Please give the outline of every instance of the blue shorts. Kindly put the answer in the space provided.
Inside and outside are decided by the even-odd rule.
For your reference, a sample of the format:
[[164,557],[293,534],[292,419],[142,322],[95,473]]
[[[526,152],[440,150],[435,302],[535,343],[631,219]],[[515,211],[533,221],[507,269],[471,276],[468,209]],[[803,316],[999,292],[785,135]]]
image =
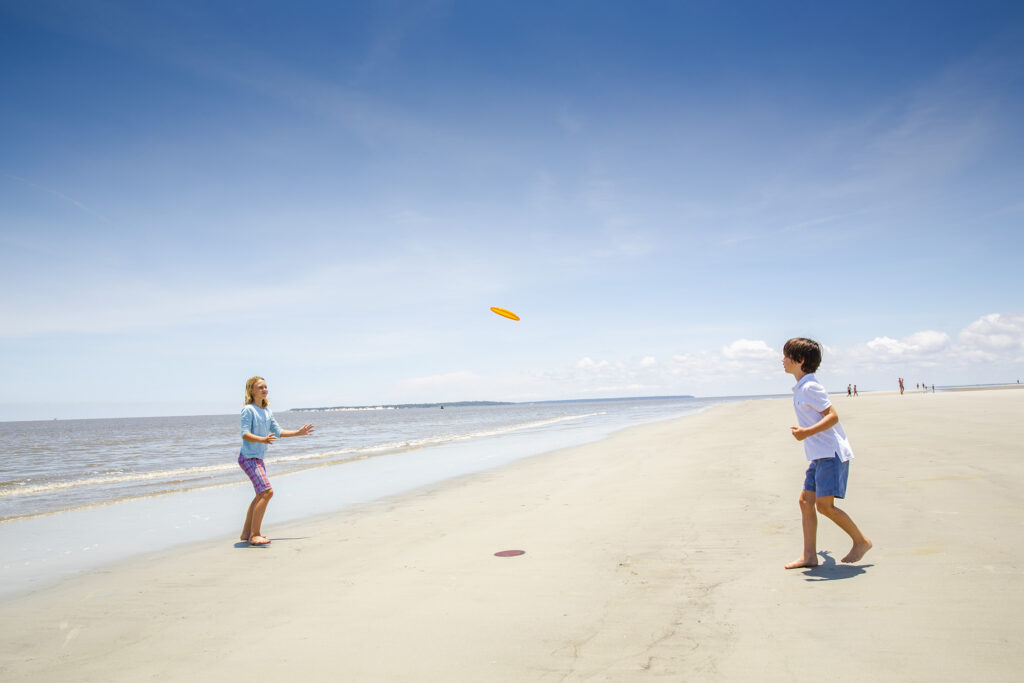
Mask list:
[[824,497],[833,496],[841,499],[845,497],[849,472],[849,461],[843,462],[837,454],[831,458],[824,458],[811,461],[805,475],[804,490],[814,492],[816,497]]

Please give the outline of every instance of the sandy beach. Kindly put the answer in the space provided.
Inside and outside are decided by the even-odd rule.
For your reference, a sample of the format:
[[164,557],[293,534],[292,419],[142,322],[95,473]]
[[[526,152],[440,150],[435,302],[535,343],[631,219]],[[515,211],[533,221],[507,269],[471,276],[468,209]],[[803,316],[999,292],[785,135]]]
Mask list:
[[[264,680],[397,681],[889,680],[898,681],[1019,680],[1024,658],[1021,640],[1024,484],[1024,391],[881,393],[833,397],[856,454],[847,499],[838,503],[873,541],[875,548],[855,566],[838,563],[851,544],[827,519],[819,523],[819,568],[785,571],[782,566],[800,553],[798,497],[805,467],[801,446],[788,434],[794,415],[788,398],[724,405],[698,415],[626,430],[595,444],[554,452],[328,516],[278,526],[271,511],[264,527],[273,542],[268,548],[248,548],[232,539],[189,545],[111,566],[0,604],[0,679],[13,681]],[[526,551],[518,557],[495,557],[508,548]]]

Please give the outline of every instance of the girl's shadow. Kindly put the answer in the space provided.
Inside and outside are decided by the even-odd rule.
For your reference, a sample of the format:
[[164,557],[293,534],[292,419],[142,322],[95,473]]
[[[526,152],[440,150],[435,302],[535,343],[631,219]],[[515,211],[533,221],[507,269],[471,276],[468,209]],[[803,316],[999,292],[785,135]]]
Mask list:
[[818,554],[823,557],[823,563],[815,567],[807,569],[803,573],[807,581],[828,581],[852,578],[865,573],[872,565],[837,564],[829,551],[822,551]]
[[[233,544],[235,548],[248,548],[252,547],[257,548],[267,548],[272,544],[268,544],[260,546],[252,546],[246,541],[241,541],[241,540]],[[279,541],[302,540],[309,538],[307,537],[274,537],[269,539],[272,541]]]

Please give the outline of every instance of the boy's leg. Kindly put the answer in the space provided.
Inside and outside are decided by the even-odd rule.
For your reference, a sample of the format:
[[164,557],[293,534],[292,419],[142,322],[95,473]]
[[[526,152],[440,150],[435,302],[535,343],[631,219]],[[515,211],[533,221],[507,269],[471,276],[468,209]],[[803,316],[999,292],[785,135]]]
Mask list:
[[847,513],[834,506],[834,496],[817,497],[816,507],[819,512],[833,521],[850,536],[854,544],[850,551],[841,561],[847,563],[859,562],[872,546],[871,540],[865,537]]
[[803,490],[800,495],[799,502],[801,513],[803,537],[803,553],[800,559],[785,565],[786,569],[818,566],[816,546],[817,516],[816,511],[816,496],[814,491]]

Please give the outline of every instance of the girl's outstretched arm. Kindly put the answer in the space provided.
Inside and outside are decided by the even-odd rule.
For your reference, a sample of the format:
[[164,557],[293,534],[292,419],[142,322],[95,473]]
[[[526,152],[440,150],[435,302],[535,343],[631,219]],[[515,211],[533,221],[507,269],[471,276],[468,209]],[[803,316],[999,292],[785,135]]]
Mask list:
[[280,436],[285,437],[305,436],[314,432],[314,425],[310,424],[306,424],[296,430],[282,430]]

